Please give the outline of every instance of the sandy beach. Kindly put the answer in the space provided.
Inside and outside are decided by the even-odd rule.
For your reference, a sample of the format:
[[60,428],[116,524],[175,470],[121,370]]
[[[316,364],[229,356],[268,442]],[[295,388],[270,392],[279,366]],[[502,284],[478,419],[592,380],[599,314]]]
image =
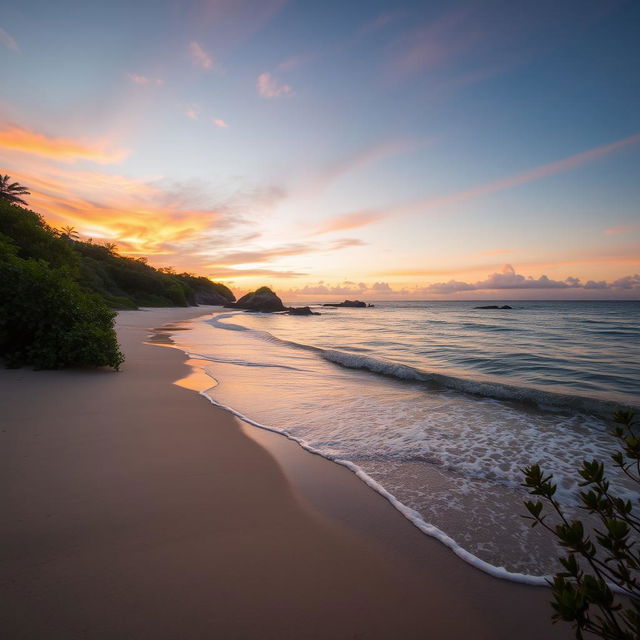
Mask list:
[[422,534],[385,500],[346,469],[308,453],[281,436],[250,428],[190,390],[173,383],[191,374],[182,351],[146,344],[153,328],[203,315],[207,308],[122,311],[116,325],[126,361],[121,371],[67,370],[60,371],[0,370],[0,457],[2,525],[0,532],[0,626],[3,638],[75,638],[329,638],[538,639],[571,637],[569,625],[550,625],[549,590],[497,580],[469,566],[436,541]]

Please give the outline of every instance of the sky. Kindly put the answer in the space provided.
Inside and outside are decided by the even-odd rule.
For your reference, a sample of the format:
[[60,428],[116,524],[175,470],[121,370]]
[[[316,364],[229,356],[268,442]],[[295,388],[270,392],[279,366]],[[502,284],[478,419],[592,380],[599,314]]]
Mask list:
[[30,188],[29,205],[54,227],[73,226],[84,239],[116,244],[122,253],[227,283],[237,294],[267,284],[288,300],[367,299],[640,299],[640,3],[634,0],[504,0],[411,2],[278,0],[229,0],[113,2],[5,0],[0,18],[0,171]]

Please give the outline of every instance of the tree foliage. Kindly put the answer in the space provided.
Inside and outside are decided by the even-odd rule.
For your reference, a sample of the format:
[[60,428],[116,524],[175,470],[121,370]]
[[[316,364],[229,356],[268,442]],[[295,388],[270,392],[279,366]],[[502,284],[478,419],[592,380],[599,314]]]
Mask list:
[[24,259],[17,256],[17,248],[0,235],[0,353],[9,367],[17,367],[28,364],[38,369],[53,369],[71,365],[110,366],[117,370],[124,359],[119,349],[113,324],[115,315],[99,296],[83,291],[67,267],[52,268],[46,261],[30,258]]
[[195,304],[222,304],[236,300],[228,288],[205,278],[175,273],[172,269],[159,270],[149,265],[145,259],[135,259],[119,255],[114,244],[101,245],[92,241],[81,241],[74,227],[66,227],[58,231],[49,226],[39,214],[17,205],[6,198],[0,198],[0,355],[8,366],[32,365],[38,368],[57,368],[68,365],[85,365],[119,367],[124,358],[119,350],[113,325],[115,315],[109,308],[134,309],[140,306],[187,306]]
[[11,239],[18,248],[18,255],[23,258],[43,259],[54,267],[66,266],[84,289],[100,295],[110,307],[118,309],[134,309],[140,306],[158,307],[165,306],[187,306],[197,304],[221,304],[235,300],[233,293],[224,285],[212,282],[207,278],[194,276],[186,273],[180,274],[171,269],[157,269],[148,264],[146,259],[126,257],[118,254],[116,245],[112,243],[99,244],[92,241],[81,241],[77,232],[73,227],[64,227],[58,231],[52,228],[36,213],[0,200],[0,232]]
[[20,196],[31,195],[27,188],[16,182],[10,182],[11,178],[7,175],[0,175],[0,200],[4,200],[16,204],[27,205],[26,201]]
[[[524,469],[526,487],[532,495],[539,496],[550,506],[557,519],[556,524],[550,524],[542,500],[526,501],[525,505],[533,526],[541,525],[553,535],[568,552],[560,561],[564,570],[555,575],[551,583],[553,598],[552,602],[554,622],[559,620],[571,622],[579,640],[587,632],[608,640],[635,640],[640,638],[640,552],[638,545],[640,534],[640,519],[634,514],[632,501],[621,496],[606,477],[604,464],[597,460],[583,461],[579,473],[585,490],[580,492],[581,508],[596,518],[598,523],[592,534],[580,519],[568,519],[555,497],[557,487],[551,474],[547,474],[536,464]],[[640,441],[632,411],[621,411],[614,414],[615,434],[623,447],[612,456],[614,466],[620,469],[640,490]]]

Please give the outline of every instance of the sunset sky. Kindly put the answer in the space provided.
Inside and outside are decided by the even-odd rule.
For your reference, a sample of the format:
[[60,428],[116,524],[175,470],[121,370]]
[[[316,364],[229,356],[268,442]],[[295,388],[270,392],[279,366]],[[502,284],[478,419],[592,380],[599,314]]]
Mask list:
[[1,95],[0,100],[0,170],[30,188],[29,205],[54,226],[73,225],[83,237],[117,244],[121,252],[226,282],[238,293],[268,283],[287,299],[363,298],[367,299],[640,298],[640,2],[611,0],[418,2],[267,0],[92,2],[5,0],[0,18]]

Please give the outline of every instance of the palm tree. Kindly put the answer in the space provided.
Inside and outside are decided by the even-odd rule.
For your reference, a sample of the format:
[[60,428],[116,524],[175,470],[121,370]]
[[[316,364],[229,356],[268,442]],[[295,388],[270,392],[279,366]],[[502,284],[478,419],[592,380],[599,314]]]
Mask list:
[[10,177],[7,175],[0,175],[0,199],[6,200],[14,204],[21,204],[26,206],[28,203],[19,196],[24,195],[31,195],[27,188],[16,182],[10,183]]
[[69,240],[73,240],[74,241],[79,239],[79,235],[74,226],[63,226],[60,231],[60,236],[65,238]]

